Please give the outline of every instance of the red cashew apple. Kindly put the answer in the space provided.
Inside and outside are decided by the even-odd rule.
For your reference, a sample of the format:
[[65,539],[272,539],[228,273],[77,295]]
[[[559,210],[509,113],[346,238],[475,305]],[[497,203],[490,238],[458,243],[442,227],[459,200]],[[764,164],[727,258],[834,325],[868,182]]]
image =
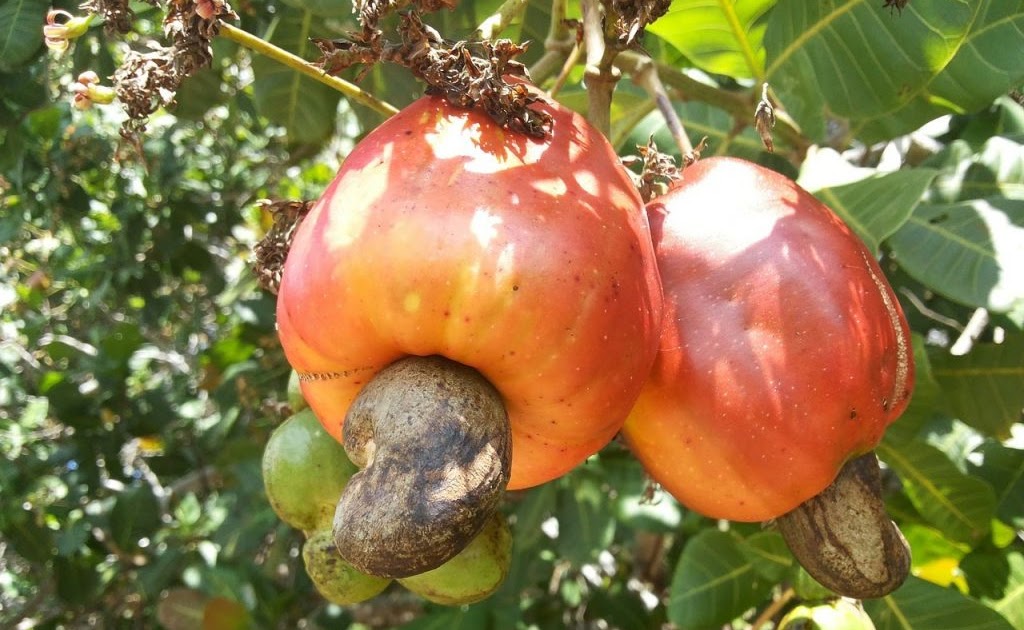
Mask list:
[[[452,478],[432,490],[410,482],[410,502],[419,494],[429,508],[404,506],[397,478],[385,479],[380,501],[403,509],[389,525],[373,520],[366,537],[392,526],[403,534],[418,526],[409,513],[422,509],[437,521],[437,500],[486,476],[491,487],[526,488],[559,477],[610,441],[618,432],[647,377],[656,352],[661,313],[661,294],[649,228],[641,200],[609,143],[580,116],[554,103],[541,102],[532,106],[552,116],[551,134],[539,141],[501,128],[482,112],[457,108],[436,97],[423,97],[370,133],[347,157],[339,173],[299,227],[286,262],[278,299],[279,335],[289,362],[299,372],[304,396],[328,432],[344,443],[355,463],[384,470],[383,459],[399,469],[423,463]],[[388,449],[383,443],[411,422],[385,394],[372,393],[357,415],[359,425],[376,427],[352,438],[345,414],[380,370],[406,357],[431,357],[454,375],[490,383],[507,411],[511,440],[510,475],[501,480],[500,465],[484,464],[480,453],[503,450],[499,439],[483,438],[483,451],[460,455],[459,465],[425,453],[420,439],[456,443],[475,421],[454,413],[449,393],[460,386],[422,376],[409,377],[444,395],[424,414],[456,416],[445,429],[435,424],[407,440],[417,450]],[[355,526],[338,521],[359,510],[339,506],[334,528],[340,547],[366,544],[340,540]],[[427,568],[370,566],[344,555],[363,570],[401,577]],[[466,543],[487,521],[486,514],[466,526]],[[388,429],[362,417],[390,413]],[[346,495],[368,475],[368,467],[351,479]]]
[[871,252],[832,211],[785,176],[751,163],[731,158],[709,158],[686,168],[683,180],[647,206],[666,300],[660,350],[649,380],[622,432],[652,478],[688,507],[707,516],[742,521],[767,521],[790,511],[829,487],[846,461],[872,450],[908,403],[915,375],[908,326],[895,296]]

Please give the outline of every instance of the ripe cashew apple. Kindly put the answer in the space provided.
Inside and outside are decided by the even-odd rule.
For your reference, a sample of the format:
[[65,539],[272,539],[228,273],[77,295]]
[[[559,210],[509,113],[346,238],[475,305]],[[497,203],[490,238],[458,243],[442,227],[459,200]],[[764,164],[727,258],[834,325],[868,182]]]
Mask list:
[[[359,143],[298,229],[284,267],[277,308],[280,339],[288,360],[299,373],[303,395],[327,431],[345,444],[353,461],[365,468],[353,477],[348,489],[375,486],[336,515],[335,528],[342,554],[351,559],[351,545],[376,548],[382,556],[407,543],[410,557],[445,547],[437,556],[414,567],[352,562],[369,573],[399,578],[431,569],[458,553],[458,544],[437,543],[438,530],[456,531],[463,547],[482,529],[504,488],[527,488],[559,477],[610,441],[619,430],[642,387],[657,352],[662,300],[648,222],[639,196],[608,142],[580,116],[556,104],[542,101],[532,106],[552,115],[551,133],[539,140],[505,130],[481,112],[459,108],[428,95],[388,120]],[[386,365],[423,360],[425,369],[397,367],[387,391],[374,391],[360,408],[358,437],[349,442],[346,416],[357,397]],[[457,390],[478,392],[473,408],[497,405],[485,434],[470,436],[479,420],[456,411]],[[422,411],[405,413],[389,392],[408,394],[407,377],[426,398],[409,403]],[[420,450],[427,437],[443,445],[476,444],[450,456]],[[373,515],[382,503],[394,507],[394,516]],[[362,482],[376,465],[380,484]],[[413,437],[398,429],[422,422]],[[463,522],[455,513],[475,512]]]
[[647,206],[666,300],[660,349],[652,373],[622,432],[652,478],[688,507],[709,517],[745,521],[765,521],[789,512],[828,487],[848,460],[872,450],[908,403],[915,377],[908,326],[895,296],[871,252],[830,209],[786,177],[744,160],[710,157],[685,169],[682,181]]

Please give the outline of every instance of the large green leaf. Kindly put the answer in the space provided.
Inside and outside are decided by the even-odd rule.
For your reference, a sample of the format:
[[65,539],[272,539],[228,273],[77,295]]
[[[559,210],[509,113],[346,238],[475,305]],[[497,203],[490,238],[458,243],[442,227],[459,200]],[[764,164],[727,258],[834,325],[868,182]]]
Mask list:
[[996,136],[985,141],[977,154],[968,142],[960,140],[954,142],[941,152],[926,162],[927,166],[941,169],[942,173],[934,180],[932,201],[954,202],[963,200],[996,197],[1005,197],[1024,200],[1024,146],[1012,140]]
[[1024,4],[1018,0],[978,0],[974,1],[914,0],[898,14],[884,10],[876,0],[834,0],[830,1],[780,0],[770,16],[764,39],[767,52],[766,75],[786,107],[814,138],[824,138],[824,110],[850,121],[850,134],[871,141],[899,136],[945,113],[977,111],[1024,80],[1024,64],[1021,59],[1021,34],[1024,30]]
[[962,473],[941,451],[930,445],[920,442],[906,442],[895,446],[884,439],[878,448],[878,455],[897,472],[913,505],[928,522],[938,528],[951,540],[970,543],[980,540],[989,530],[996,506],[996,498],[992,487],[983,480]]
[[706,0],[674,0],[666,14],[648,27],[648,31],[657,35],[681,51],[699,67],[709,72],[740,78],[761,78],[764,74],[765,52],[762,41],[767,23],[766,16],[776,0],[719,0],[713,3]]
[[614,512],[609,509],[607,495],[601,488],[601,478],[582,470],[566,478],[565,485],[560,489],[556,515],[559,526],[559,532],[557,548],[561,555],[578,566],[592,561],[612,542],[617,524]]
[[[892,234],[907,221],[934,177],[935,171],[920,168],[881,174],[871,174],[848,183],[844,175],[846,162],[834,151],[817,151],[803,165],[799,182],[840,216],[858,235],[874,253],[878,251],[880,243]],[[864,169],[855,169],[858,173]],[[826,163],[817,167],[820,162]]]
[[769,593],[771,582],[762,578],[754,568],[754,564],[741,553],[737,539],[733,534],[705,528],[687,543],[680,557],[672,580],[668,605],[668,619],[677,626],[691,630],[719,627],[737,617],[749,608],[759,603]]
[[864,601],[864,605],[877,630],[1013,630],[1013,626],[1001,615],[977,601],[961,594],[955,589],[942,587],[912,576],[901,588],[885,598]]
[[752,564],[755,570],[766,579],[776,582],[781,581],[794,563],[794,559],[781,534],[777,531],[762,531],[750,536],[739,543],[739,550]]
[[1009,437],[1011,425],[1021,419],[1024,408],[1024,335],[1010,335],[1002,344],[976,344],[967,355],[955,356],[943,353],[932,356],[933,373],[943,388],[944,393],[955,414],[966,423],[990,435],[1001,439]]
[[1009,570],[1006,583],[1001,597],[990,600],[986,599],[986,602],[991,604],[995,611],[1003,615],[1014,628],[1024,628],[1024,554],[1018,551],[1014,551],[1007,554],[1007,559]]
[[33,56],[43,41],[42,29],[49,4],[46,0],[0,0],[0,70],[7,71],[13,69]]
[[991,442],[982,445],[977,451],[983,458],[980,465],[973,467],[972,473],[988,481],[995,489],[997,500],[997,517],[1019,530],[1024,530],[1024,450],[1008,447],[998,443]]
[[999,197],[946,204],[923,204],[918,206],[907,223],[888,240],[899,263],[911,276],[949,298],[967,305],[982,307],[998,312],[1024,309],[1024,201]]
[[[325,142],[335,130],[337,105],[340,99],[340,93],[277,62],[261,55],[256,55],[252,62],[255,79],[253,84],[254,98],[258,111],[272,121],[286,128],[290,141],[305,144],[319,144]],[[308,39],[315,34],[315,26],[322,21],[309,12],[287,9],[282,11],[270,36],[271,42],[303,58],[314,59],[318,53],[316,48]]]

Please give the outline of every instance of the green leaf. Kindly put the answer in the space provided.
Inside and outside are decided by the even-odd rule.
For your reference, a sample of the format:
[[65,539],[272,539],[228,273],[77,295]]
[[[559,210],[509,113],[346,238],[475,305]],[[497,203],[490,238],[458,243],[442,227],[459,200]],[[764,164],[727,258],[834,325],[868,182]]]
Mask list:
[[39,48],[43,38],[42,29],[50,3],[45,0],[0,0],[0,70],[8,72],[31,58]]
[[559,490],[557,516],[559,531],[557,548],[561,556],[578,566],[590,562],[613,541],[616,524],[615,515],[608,507],[609,501],[606,492],[601,489],[601,478],[581,469],[576,474],[569,476],[565,487]]
[[988,481],[995,491],[997,503],[997,516],[1006,523],[1019,530],[1024,530],[1024,450],[1009,447],[993,442],[989,442],[980,446],[976,452],[982,456],[981,463],[972,467],[971,472],[977,476]]
[[1024,200],[992,198],[951,204],[919,205],[908,222],[889,239],[889,244],[899,263],[911,276],[949,298],[970,306],[983,307],[996,312],[1005,312],[1024,308],[1024,226]]
[[961,543],[956,543],[946,538],[940,531],[929,526],[913,523],[901,523],[900,528],[912,550],[912,558],[915,575],[923,569],[927,571],[927,565],[943,563],[947,560],[952,567],[970,551],[969,546]]
[[399,627],[399,630],[471,630],[484,629],[488,627],[489,610],[486,606],[479,605],[466,608],[458,608],[440,609]]
[[753,566],[759,575],[772,582],[780,582],[793,565],[794,559],[781,534],[776,531],[764,531],[752,535],[740,542],[739,549],[742,554]]
[[967,355],[953,356],[947,353],[935,353],[932,357],[933,374],[943,388],[943,392],[955,415],[971,426],[991,436],[1001,439],[1009,437],[1011,426],[1021,419],[1024,408],[1024,335],[1016,334],[1007,337],[1003,344],[986,343],[975,345]]
[[1006,197],[1014,199],[1024,199],[1024,147],[1019,143],[998,136],[987,139],[977,153],[967,141],[957,140],[925,162],[924,166],[942,170],[932,185],[933,202],[950,202],[993,197]]
[[1012,630],[1013,626],[1000,614],[977,601],[961,594],[955,589],[942,587],[912,576],[901,588],[885,598],[865,601],[864,606],[875,625],[876,630]]
[[[260,114],[285,128],[291,141],[298,143],[318,145],[329,139],[335,128],[340,93],[273,60],[257,54],[252,61],[254,76],[253,88],[256,107]],[[270,42],[304,58],[313,60],[318,54],[317,48],[308,40],[319,33],[317,26],[323,23],[311,13],[290,9],[282,11],[270,36]]]
[[678,49],[703,70],[736,78],[760,78],[764,76],[765,52],[762,40],[767,23],[766,17],[776,0],[721,0],[715,3],[704,0],[673,0],[667,13],[648,27],[647,31],[660,37]]
[[936,448],[922,442],[906,442],[895,447],[884,439],[877,449],[879,456],[897,472],[904,484],[906,492],[913,505],[926,520],[944,533],[951,540],[970,543],[978,541],[988,533],[995,510],[996,498],[992,487],[983,480],[964,474],[944,455]]
[[127,488],[118,495],[110,514],[110,524],[112,536],[116,543],[122,548],[128,550],[135,549],[138,545],[139,539],[150,536],[160,527],[161,519],[158,501],[149,485],[139,484]]
[[789,113],[816,139],[824,139],[824,110],[850,121],[850,134],[870,142],[900,136],[943,114],[977,111],[1024,80],[1024,65],[1020,61],[1020,36],[1024,28],[1024,14],[1019,0],[979,0],[972,2],[950,2],[946,0],[914,0],[897,15],[884,10],[873,0],[835,0],[827,2],[780,0],[770,16],[764,39],[767,52],[767,77]]
[[1006,556],[1009,568],[1008,578],[1002,593],[1002,597],[984,600],[992,606],[995,611],[1001,613],[1010,623],[1014,628],[1024,628],[1024,554],[1018,551],[1012,551]]
[[762,578],[741,552],[736,538],[733,534],[705,528],[687,543],[680,557],[672,580],[668,605],[668,619],[679,627],[695,630],[719,627],[737,617],[749,608],[759,603],[769,593],[771,582]]
[[538,541],[543,534],[541,527],[542,523],[554,513],[556,506],[557,489],[555,484],[545,484],[529,490],[525,499],[516,506],[515,513],[515,522],[513,530],[515,543],[515,547],[520,551],[530,548]]
[[[815,166],[815,159],[810,157],[802,169],[799,182],[840,216],[849,227],[855,231],[872,252],[877,253],[881,242],[890,236],[907,221],[935,176],[937,172],[927,169],[911,169],[882,174],[873,174],[853,182],[831,185],[823,175],[815,174],[811,180],[811,174],[820,168]],[[827,172],[834,174],[842,172],[842,168],[827,168]],[[824,153],[832,155],[845,163],[836,153],[819,151],[817,155]],[[836,164],[836,159],[825,160],[830,166]]]

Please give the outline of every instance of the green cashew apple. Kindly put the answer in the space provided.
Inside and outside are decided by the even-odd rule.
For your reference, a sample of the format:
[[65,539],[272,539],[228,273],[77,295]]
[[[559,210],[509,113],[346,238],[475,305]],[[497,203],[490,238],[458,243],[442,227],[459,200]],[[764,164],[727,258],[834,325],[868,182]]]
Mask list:
[[332,530],[328,527],[313,533],[305,542],[302,551],[303,559],[307,573],[319,593],[330,602],[340,605],[348,605],[367,600],[381,593],[390,584],[391,580],[368,575],[359,571],[341,557],[334,543]]
[[349,479],[358,469],[348,458],[342,445],[328,435],[313,412],[307,409],[291,416],[275,429],[265,447],[262,463],[263,478],[267,496],[274,511],[283,521],[296,528],[308,532],[331,528],[337,503]]
[[488,521],[480,533],[461,552],[439,567],[428,572],[397,580],[406,588],[432,602],[444,605],[463,605],[481,601],[495,592],[508,575],[511,559],[512,538],[504,516],[497,512]]
[[838,598],[831,601],[798,605],[783,617],[778,626],[779,630],[875,630],[874,624],[858,602],[847,598]]

